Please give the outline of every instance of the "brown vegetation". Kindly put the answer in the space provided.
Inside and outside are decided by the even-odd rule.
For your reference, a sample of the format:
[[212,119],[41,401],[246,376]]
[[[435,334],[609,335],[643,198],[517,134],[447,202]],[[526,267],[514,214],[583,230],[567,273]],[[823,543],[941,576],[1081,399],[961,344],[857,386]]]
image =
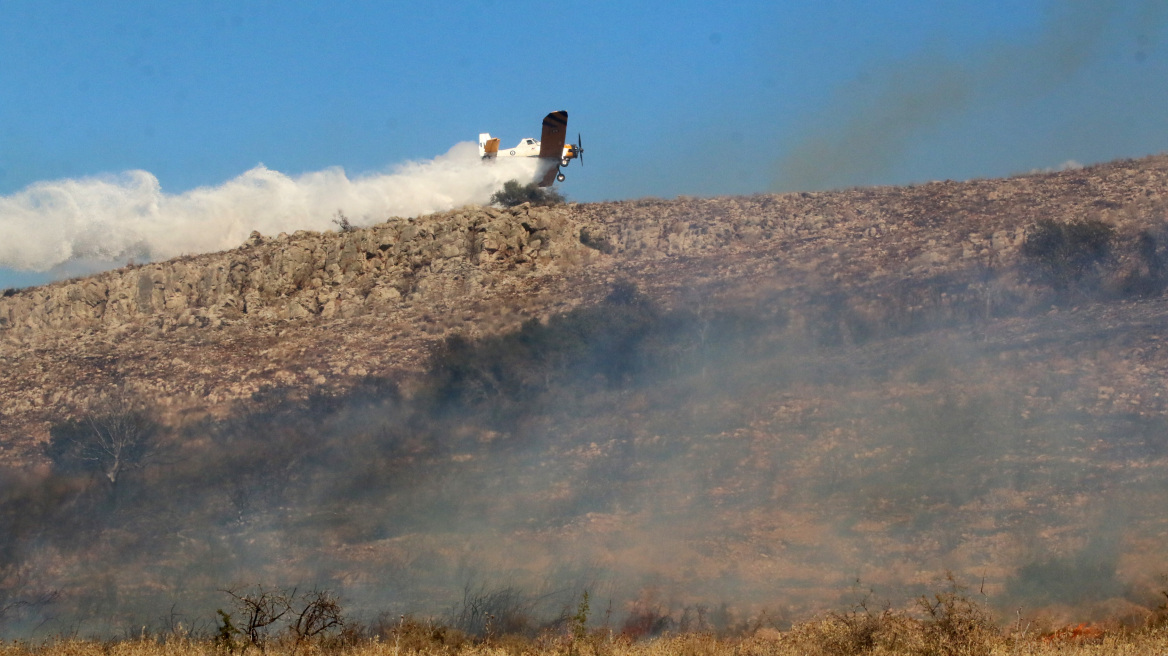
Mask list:
[[[929,622],[898,613],[885,613],[859,629],[836,616],[805,622],[786,631],[763,629],[741,636],[718,636],[711,633],[671,633],[638,641],[606,630],[590,631],[583,639],[563,632],[549,632],[534,638],[506,635],[471,640],[440,625],[404,618],[383,636],[349,636],[303,645],[289,638],[266,645],[262,652],[276,656],[300,654],[345,654],[349,656],[527,656],[670,656],[678,654],[700,656],[858,656],[864,654],[899,656],[966,655],[997,656],[1024,654],[1035,656],[1060,655],[1085,656],[1157,654],[1168,648],[1168,634],[1161,630],[1110,630],[1082,625],[1047,634],[996,632],[943,636]],[[0,656],[187,656],[234,653],[235,649],[220,642],[186,635],[155,635],[146,633],[120,640],[100,641],[61,638],[34,643],[0,643]]]

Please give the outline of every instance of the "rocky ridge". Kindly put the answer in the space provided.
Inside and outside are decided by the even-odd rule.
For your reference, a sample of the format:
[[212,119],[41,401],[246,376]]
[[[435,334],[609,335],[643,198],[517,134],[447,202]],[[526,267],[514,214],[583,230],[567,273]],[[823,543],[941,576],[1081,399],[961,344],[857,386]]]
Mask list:
[[453,332],[476,335],[498,332],[600,298],[616,279],[630,279],[663,304],[694,303],[755,304],[781,301],[794,309],[793,327],[822,322],[828,310],[848,340],[859,326],[903,325],[984,299],[988,317],[997,297],[1023,298],[1041,304],[1043,296],[1012,270],[1029,227],[1039,220],[1102,219],[1115,227],[1120,239],[1133,240],[1141,229],[1164,221],[1168,204],[1168,157],[1160,156],[1050,174],[896,187],[708,199],[644,200],[507,209],[472,207],[341,232],[258,235],[235,250],[136,266],[25,290],[8,290],[0,300],[0,407],[3,456],[21,459],[53,423],[83,407],[89,397],[119,379],[146,389],[174,422],[206,412],[223,412],[265,390],[339,393],[371,377],[405,381],[422,366],[430,345]]

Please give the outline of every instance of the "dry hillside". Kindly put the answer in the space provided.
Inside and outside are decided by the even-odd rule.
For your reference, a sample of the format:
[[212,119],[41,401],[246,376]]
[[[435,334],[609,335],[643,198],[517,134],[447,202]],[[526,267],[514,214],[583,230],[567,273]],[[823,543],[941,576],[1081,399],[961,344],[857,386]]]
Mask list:
[[[182,602],[205,614],[226,581],[311,582],[337,589],[367,613],[441,609],[474,586],[504,585],[526,600],[590,589],[616,613],[650,611],[669,617],[721,607],[725,624],[766,610],[780,624],[836,604],[856,578],[897,600],[928,590],[950,569],[1008,614],[1023,605],[1073,617],[1141,618],[1157,603],[1168,525],[1162,502],[1168,473],[1168,357],[1162,329],[1168,316],[1168,155],[1056,173],[896,187],[710,199],[645,200],[507,209],[472,207],[338,233],[258,234],[235,250],[143,265],[5,294],[0,300],[0,447],[10,486],[0,485],[0,515],[19,527],[0,543],[0,602],[20,586],[61,591],[73,616],[133,627],[143,611]],[[133,389],[164,427],[168,453],[111,485],[45,457],[42,447],[112,388]],[[1095,248],[1087,257],[1049,241],[1060,235]]]
[[[36,288],[6,291],[0,303],[3,374],[0,384],[5,449],[9,457],[45,437],[48,424],[75,411],[88,397],[117,379],[143,385],[179,422],[186,413],[216,412],[267,388],[344,390],[366,377],[400,377],[416,371],[433,342],[455,331],[473,336],[506,330],[531,317],[542,318],[600,297],[614,280],[628,279],[664,303],[750,304],[781,296],[796,307],[819,295],[834,294],[843,311],[877,323],[914,321],[910,315],[934,316],[976,294],[992,305],[1003,289],[1023,286],[1013,275],[987,279],[986,271],[1006,271],[1015,264],[1027,227],[1044,218],[1063,222],[1097,217],[1111,224],[1126,238],[1164,219],[1168,202],[1168,157],[1154,157],[1059,173],[965,182],[936,182],[914,186],[712,199],[644,200],[505,210],[471,207],[414,219],[400,219],[342,234],[299,232],[254,238],[235,250],[125,268]],[[1030,301],[1038,292],[1021,289]]]

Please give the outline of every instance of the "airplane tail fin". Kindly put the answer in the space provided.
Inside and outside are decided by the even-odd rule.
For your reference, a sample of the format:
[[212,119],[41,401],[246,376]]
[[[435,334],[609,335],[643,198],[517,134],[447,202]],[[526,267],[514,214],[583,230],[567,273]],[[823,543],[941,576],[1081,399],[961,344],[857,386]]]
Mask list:
[[479,153],[481,158],[496,157],[499,147],[499,139],[491,137],[490,133],[481,133],[479,136]]

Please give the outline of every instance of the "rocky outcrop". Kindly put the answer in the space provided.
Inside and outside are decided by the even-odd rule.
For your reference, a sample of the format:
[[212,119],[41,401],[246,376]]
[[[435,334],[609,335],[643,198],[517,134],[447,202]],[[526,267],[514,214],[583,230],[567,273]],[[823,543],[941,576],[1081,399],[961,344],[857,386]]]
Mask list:
[[12,293],[0,301],[0,328],[12,339],[34,338],[45,331],[102,328],[144,321],[163,327],[213,327],[232,322],[270,322],[313,318],[350,318],[377,311],[409,297],[436,303],[449,296],[480,297],[497,283],[492,271],[520,271],[520,276],[549,273],[564,256],[585,257],[591,251],[579,242],[579,227],[568,209],[523,207],[515,209],[473,208],[414,219],[393,219],[381,225],[338,233],[299,232],[269,237],[254,233],[248,243],[232,251],[129,267],[90,277]]

